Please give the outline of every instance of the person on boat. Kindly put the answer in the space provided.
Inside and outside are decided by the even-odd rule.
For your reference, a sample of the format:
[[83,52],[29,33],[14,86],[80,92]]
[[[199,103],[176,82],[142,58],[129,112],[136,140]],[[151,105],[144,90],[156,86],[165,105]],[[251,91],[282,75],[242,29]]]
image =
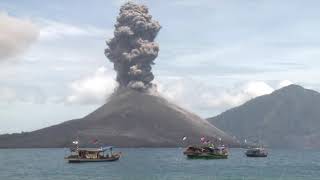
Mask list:
[[215,148],[214,143],[210,142],[209,143],[209,147],[213,149]]
[[223,148],[222,151],[223,154],[227,154],[228,152],[226,148]]

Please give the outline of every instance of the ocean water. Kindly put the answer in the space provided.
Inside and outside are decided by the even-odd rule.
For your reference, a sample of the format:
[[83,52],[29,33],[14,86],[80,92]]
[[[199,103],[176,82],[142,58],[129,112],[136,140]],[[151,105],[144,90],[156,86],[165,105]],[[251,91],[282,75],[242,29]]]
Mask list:
[[282,150],[269,150],[270,155],[266,158],[245,158],[243,149],[231,149],[229,159],[213,160],[188,160],[182,153],[183,149],[179,148],[129,148],[127,149],[115,149],[115,151],[121,151],[124,155],[119,161],[113,162],[90,163],[70,164],[63,159],[68,153],[68,149],[0,149],[0,180],[105,180],[189,180],[193,179],[198,180],[292,180],[320,180],[320,152],[314,151]]

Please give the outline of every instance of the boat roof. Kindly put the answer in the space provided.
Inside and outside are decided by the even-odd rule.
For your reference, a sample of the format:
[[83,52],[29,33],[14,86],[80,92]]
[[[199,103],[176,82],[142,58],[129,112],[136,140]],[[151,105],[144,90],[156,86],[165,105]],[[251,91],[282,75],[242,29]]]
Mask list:
[[260,149],[254,148],[250,148],[246,150],[249,151],[255,151]]
[[108,147],[94,148],[78,148],[78,151],[83,151],[98,152],[103,152],[112,148],[114,147],[111,146],[106,146]]
[[262,147],[253,147],[255,148],[251,148],[254,149],[265,149]]
[[103,150],[99,148],[78,148],[78,151],[84,151],[97,152],[102,152]]

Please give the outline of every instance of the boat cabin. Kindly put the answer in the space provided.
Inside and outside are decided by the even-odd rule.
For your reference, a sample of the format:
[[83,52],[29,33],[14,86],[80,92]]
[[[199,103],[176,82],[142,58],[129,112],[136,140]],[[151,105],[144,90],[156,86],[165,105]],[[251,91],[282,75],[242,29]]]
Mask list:
[[83,148],[73,149],[72,152],[73,155],[77,155],[79,158],[88,159],[99,159],[103,157],[108,157],[109,155],[109,153],[105,153],[106,150],[110,150],[110,155],[112,155],[112,147],[105,147],[103,148]]
[[[97,162],[110,161],[114,161],[119,159],[121,153],[113,153],[112,151],[112,147],[103,147],[101,148],[79,148],[71,149],[71,155],[65,158],[66,159],[70,162]],[[105,153],[106,150],[110,150],[110,153]]]
[[267,157],[268,153],[264,148],[260,147],[261,148],[252,148],[247,150],[245,154],[249,157]]

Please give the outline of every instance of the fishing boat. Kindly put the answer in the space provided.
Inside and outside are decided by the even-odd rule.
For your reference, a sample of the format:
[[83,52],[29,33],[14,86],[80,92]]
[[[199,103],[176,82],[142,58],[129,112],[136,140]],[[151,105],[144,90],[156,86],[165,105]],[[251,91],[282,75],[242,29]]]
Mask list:
[[247,149],[245,153],[247,157],[266,157],[268,156],[268,152],[262,147],[254,147],[256,148],[251,148]]
[[[74,163],[89,162],[106,162],[115,161],[119,160],[121,156],[121,152],[117,153],[112,152],[113,147],[109,147],[93,148],[77,148],[69,150],[71,151],[71,155],[70,155],[64,158],[70,163]],[[105,153],[108,149],[110,152]]]
[[188,146],[184,152],[184,156],[185,155],[190,159],[227,159],[228,157],[228,150],[226,147],[222,146],[215,147],[211,146]]

